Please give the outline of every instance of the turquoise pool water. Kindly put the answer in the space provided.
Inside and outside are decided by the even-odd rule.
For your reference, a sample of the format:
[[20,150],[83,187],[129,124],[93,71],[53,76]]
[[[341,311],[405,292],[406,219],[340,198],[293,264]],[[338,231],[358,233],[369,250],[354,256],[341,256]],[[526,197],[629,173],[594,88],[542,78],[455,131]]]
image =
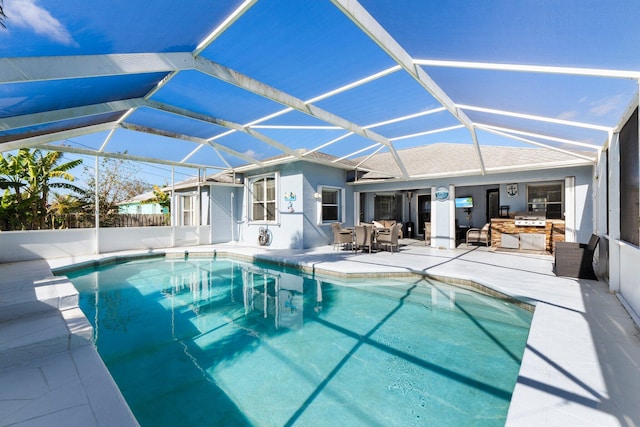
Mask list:
[[159,259],[129,262],[67,274],[80,292],[80,306],[94,327],[94,338],[98,351],[142,426],[211,426],[446,425],[498,426],[504,424],[533,314],[514,305],[468,290],[422,279],[374,279],[341,281],[304,275],[268,265],[255,265],[225,259],[175,260]]

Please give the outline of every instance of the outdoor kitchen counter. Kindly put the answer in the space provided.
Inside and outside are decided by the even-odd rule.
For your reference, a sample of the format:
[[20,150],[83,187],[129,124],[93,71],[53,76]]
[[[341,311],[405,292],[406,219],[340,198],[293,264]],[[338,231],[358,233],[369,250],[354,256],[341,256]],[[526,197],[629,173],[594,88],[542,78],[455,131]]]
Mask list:
[[[516,225],[516,218],[491,218],[491,245],[495,248],[526,249],[533,249],[544,250],[553,254],[556,242],[565,240],[565,221],[558,219],[544,219],[544,226]],[[544,248],[534,248],[528,247],[527,235],[544,235]]]

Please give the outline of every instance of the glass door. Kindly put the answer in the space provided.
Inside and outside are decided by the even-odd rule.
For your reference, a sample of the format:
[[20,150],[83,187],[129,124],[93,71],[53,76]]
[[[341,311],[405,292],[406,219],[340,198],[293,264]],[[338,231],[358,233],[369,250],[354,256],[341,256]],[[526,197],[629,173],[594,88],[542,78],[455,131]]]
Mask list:
[[422,194],[418,195],[417,202],[418,200],[417,206],[418,212],[417,216],[418,220],[418,234],[424,235],[425,222],[430,222],[431,208],[431,194]]

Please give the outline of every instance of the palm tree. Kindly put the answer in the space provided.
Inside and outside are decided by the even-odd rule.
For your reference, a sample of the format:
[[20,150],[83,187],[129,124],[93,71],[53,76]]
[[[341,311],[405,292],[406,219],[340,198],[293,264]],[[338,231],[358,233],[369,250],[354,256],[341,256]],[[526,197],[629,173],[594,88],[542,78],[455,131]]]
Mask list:
[[6,29],[5,21],[7,17],[4,11],[3,6],[3,0],[0,0],[0,26]]
[[[5,224],[9,223],[12,228],[44,228],[48,209],[48,197],[52,188],[63,188],[77,192],[82,190],[69,182],[75,179],[68,171],[82,163],[80,159],[57,165],[62,158],[61,152],[48,152],[44,153],[40,150],[20,149],[17,154],[10,154],[5,157],[0,153],[0,183],[5,190],[0,208],[0,216]],[[54,179],[61,179],[68,182],[51,181]]]
[[53,196],[48,212],[51,216],[50,224],[52,228],[56,228],[56,223],[59,223],[59,228],[69,228],[69,214],[78,213],[81,207],[81,201],[76,197],[70,194],[61,194],[53,191]]
[[39,196],[39,205],[34,203],[33,210],[34,217],[39,223],[39,228],[44,228],[44,225],[48,208],[48,202],[49,194],[52,188],[63,188],[77,192],[83,191],[80,188],[67,182],[49,182],[53,179],[62,179],[66,181],[74,181],[75,177],[68,172],[70,170],[80,165],[82,160],[78,159],[58,165],[57,163],[62,159],[62,153],[53,151],[45,154],[40,150],[36,149],[28,157],[29,161],[28,170],[28,183],[31,194]]
[[5,189],[0,204],[0,229],[7,230],[26,229],[27,215],[33,202],[31,195],[21,192],[26,185],[25,180],[25,172],[27,168],[27,161],[23,152],[19,152],[15,155],[10,154],[5,157],[0,152],[0,188]]

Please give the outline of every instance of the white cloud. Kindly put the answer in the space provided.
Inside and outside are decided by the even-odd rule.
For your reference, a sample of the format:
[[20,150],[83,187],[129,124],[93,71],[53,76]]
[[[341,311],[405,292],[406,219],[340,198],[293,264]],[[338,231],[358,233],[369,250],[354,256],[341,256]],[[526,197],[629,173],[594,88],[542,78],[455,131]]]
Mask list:
[[569,111],[566,111],[560,114],[557,118],[561,120],[574,120],[577,116],[578,115],[577,111],[573,110]]
[[38,5],[36,0],[13,0],[5,3],[5,12],[8,18],[7,23],[11,25],[16,25],[25,28],[32,29],[35,33],[46,37],[57,42],[67,45],[77,45],[66,28],[46,10]]
[[598,117],[604,116],[613,111],[620,108],[624,107],[624,99],[623,94],[619,94],[590,103],[591,109],[588,111]]
[[255,150],[249,149],[245,151],[244,154],[253,158],[255,158],[256,154]]

